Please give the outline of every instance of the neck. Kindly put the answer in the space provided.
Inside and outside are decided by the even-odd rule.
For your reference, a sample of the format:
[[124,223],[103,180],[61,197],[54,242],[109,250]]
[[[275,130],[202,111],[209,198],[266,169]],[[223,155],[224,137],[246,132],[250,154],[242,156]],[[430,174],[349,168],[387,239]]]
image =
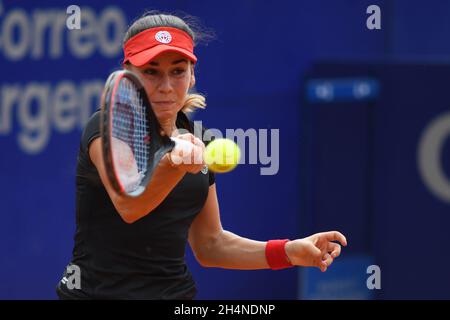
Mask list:
[[170,137],[174,134],[177,129],[176,124],[176,118],[174,119],[169,119],[162,121],[160,121],[160,125],[162,130],[164,134],[165,135]]

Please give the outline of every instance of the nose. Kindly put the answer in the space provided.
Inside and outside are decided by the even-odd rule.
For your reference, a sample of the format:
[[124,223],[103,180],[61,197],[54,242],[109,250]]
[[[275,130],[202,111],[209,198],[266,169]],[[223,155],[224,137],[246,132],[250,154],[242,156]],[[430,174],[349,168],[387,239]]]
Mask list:
[[161,93],[165,93],[166,94],[172,92],[173,89],[169,75],[166,74],[161,77],[161,79],[158,89]]

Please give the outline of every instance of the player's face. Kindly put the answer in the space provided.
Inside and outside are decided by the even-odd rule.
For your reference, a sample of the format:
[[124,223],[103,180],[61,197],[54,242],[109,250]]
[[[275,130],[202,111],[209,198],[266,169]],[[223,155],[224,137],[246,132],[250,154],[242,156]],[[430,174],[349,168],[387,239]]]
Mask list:
[[164,52],[147,64],[140,67],[130,66],[131,70],[139,75],[144,86],[156,116],[161,123],[171,119],[176,119],[176,116],[183,106],[189,89],[194,85],[195,81],[192,62],[180,54],[175,52]]

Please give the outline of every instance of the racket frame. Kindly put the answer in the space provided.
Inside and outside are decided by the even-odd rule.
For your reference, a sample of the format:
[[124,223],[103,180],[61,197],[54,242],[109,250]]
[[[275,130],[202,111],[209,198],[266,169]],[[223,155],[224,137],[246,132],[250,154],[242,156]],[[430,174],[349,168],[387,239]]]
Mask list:
[[[102,139],[102,150],[105,169],[109,180],[115,191],[123,195],[132,196],[136,197],[144,192],[152,176],[155,169],[164,155],[172,150],[176,143],[166,136],[161,136],[160,132],[161,128],[154,113],[144,88],[137,75],[127,70],[120,70],[112,73],[106,81],[101,100],[100,128],[100,132]],[[118,176],[113,157],[112,142],[112,126],[114,102],[114,97],[120,82],[125,77],[134,84],[137,88],[145,106],[149,137],[150,148],[147,163],[146,173],[144,177],[141,181],[138,188],[130,193],[126,191]]]

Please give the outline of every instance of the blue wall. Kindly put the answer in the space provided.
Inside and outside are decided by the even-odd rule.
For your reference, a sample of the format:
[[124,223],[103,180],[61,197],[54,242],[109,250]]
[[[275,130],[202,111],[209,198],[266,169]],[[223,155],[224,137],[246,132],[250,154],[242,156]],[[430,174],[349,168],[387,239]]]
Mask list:
[[[203,24],[216,32],[216,38],[207,45],[198,47],[197,89],[207,95],[208,109],[194,115],[207,126],[221,129],[232,128],[280,129],[280,169],[276,176],[260,176],[260,165],[242,165],[230,174],[218,176],[217,183],[223,227],[240,235],[260,240],[303,237],[313,230],[304,227],[309,212],[301,212],[300,196],[304,166],[299,161],[302,142],[300,138],[300,111],[304,106],[302,102],[303,78],[315,61],[327,59],[347,61],[398,59],[412,55],[418,58],[449,54],[450,46],[445,40],[450,27],[447,17],[450,5],[443,1],[430,1],[425,9],[420,1],[286,1],[153,1],[147,5],[132,1],[126,5],[118,1],[80,1],[75,4],[89,7],[98,18],[106,12],[115,12],[128,24],[146,9],[157,9],[165,11],[181,10],[200,18]],[[104,50],[94,49],[84,57],[76,56],[77,51],[71,48],[70,31],[61,28],[61,46],[49,48],[53,35],[48,31],[42,42],[33,42],[37,28],[32,18],[44,13],[49,17],[52,9],[63,13],[72,1],[29,1],[1,1],[0,22],[2,43],[0,47],[1,89],[8,87],[8,96],[17,91],[17,102],[10,108],[6,108],[5,91],[0,92],[0,111],[0,145],[3,152],[0,158],[0,193],[2,198],[0,236],[0,298],[55,298],[54,287],[71,255],[74,229],[74,182],[76,157],[81,129],[87,115],[99,104],[95,95],[90,95],[86,88],[99,87],[110,72],[119,67],[122,52],[112,47],[110,56]],[[200,268],[189,253],[188,260],[198,284],[200,299],[296,299],[298,290],[296,268],[283,271],[236,271]],[[13,13],[27,17],[31,47],[15,60],[5,53],[4,36],[5,20]],[[72,108],[60,117],[58,100],[55,93],[63,81],[70,81],[65,90],[75,90],[78,94],[68,96],[85,98],[73,102]],[[366,7],[375,3],[382,8],[382,30],[370,31],[366,28]],[[42,101],[21,105],[26,89],[35,84],[43,91]],[[86,41],[102,49],[100,42],[90,35]],[[323,227],[334,229],[336,225],[330,224]],[[23,36],[16,30],[16,37]],[[40,55],[39,44],[43,45]]]

